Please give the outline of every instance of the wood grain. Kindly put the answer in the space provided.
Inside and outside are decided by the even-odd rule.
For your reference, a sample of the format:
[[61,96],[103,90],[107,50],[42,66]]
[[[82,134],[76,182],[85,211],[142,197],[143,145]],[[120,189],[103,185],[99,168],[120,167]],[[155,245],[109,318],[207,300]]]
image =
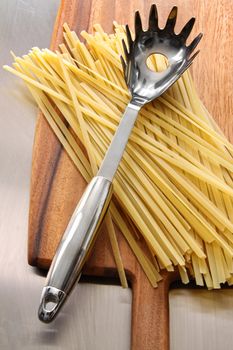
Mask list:
[[[38,119],[34,143],[31,186],[29,225],[28,255],[29,263],[44,268],[48,268],[62,234],[73,211],[86,185],[79,173],[60,145],[41,114]],[[198,20],[192,36],[202,30],[205,35],[201,45],[201,53],[193,66],[194,79],[201,97],[209,110],[215,117],[221,127],[229,138],[233,139],[232,122],[231,113],[233,109],[232,87],[233,79],[231,64],[233,53],[233,47],[229,41],[229,34],[233,31],[232,10],[229,1],[225,0],[216,1],[186,0],[169,1],[157,1],[161,26],[163,25],[172,5],[178,5],[179,11],[177,30],[192,16],[196,16]],[[164,274],[164,281],[159,284],[159,289],[153,290],[121,234],[118,231],[118,239],[128,277],[132,281],[133,297],[132,332],[132,349],[154,349],[163,350],[168,349],[169,344],[168,319],[168,291],[170,282],[175,276]],[[62,23],[67,22],[71,28],[78,32],[84,29],[91,32],[93,23],[101,23],[107,32],[112,32],[112,23],[114,19],[121,23],[128,23],[133,26],[133,14],[135,10],[139,9],[145,21],[152,1],[98,0],[88,0],[84,2],[80,0],[62,0],[55,26],[51,46],[54,50],[62,40]],[[96,243],[94,251],[87,264],[84,273],[93,275],[116,276],[116,270],[106,233],[103,227]]]

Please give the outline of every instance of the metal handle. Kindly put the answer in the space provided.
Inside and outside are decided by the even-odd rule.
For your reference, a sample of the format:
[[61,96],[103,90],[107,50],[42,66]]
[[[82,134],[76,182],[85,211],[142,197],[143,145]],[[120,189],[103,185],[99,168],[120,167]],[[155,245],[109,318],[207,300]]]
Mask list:
[[64,301],[71,290],[74,284],[80,277],[83,266],[96,238],[98,229],[102,221],[107,209],[111,198],[112,190],[112,182],[101,176],[95,176],[87,187],[80,201],[73,214],[53,259],[47,278],[46,285],[43,289],[38,314],[40,320],[47,323],[53,320]]

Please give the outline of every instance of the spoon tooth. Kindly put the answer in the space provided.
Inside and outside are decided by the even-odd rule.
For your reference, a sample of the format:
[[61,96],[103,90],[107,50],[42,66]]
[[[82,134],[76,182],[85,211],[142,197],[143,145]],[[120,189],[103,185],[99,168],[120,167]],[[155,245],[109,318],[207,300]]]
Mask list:
[[201,32],[191,43],[187,48],[188,52],[188,55],[190,55],[194,50],[197,46],[201,39],[203,35]]
[[190,57],[188,61],[189,65],[191,65],[196,56],[199,54],[200,50],[197,51]]
[[179,34],[180,37],[182,37],[184,42],[186,41],[191,32],[195,22],[195,18],[193,16],[186,24],[183,28]]
[[129,49],[133,43],[133,42],[130,30],[128,25],[125,26],[127,41],[128,41]]
[[174,28],[176,23],[178,10],[177,6],[174,6],[170,12],[168,16],[168,18],[164,29],[165,31],[170,33],[174,31]]
[[157,8],[155,4],[152,4],[151,8],[150,8],[148,29],[150,31],[157,31],[159,29],[158,26],[158,13]]
[[122,39],[122,44],[124,52],[126,62],[128,62],[129,57],[129,53],[124,39]]
[[121,55],[120,57],[122,66],[124,74],[125,78],[126,76],[126,64],[124,59]]
[[136,11],[135,14],[135,38],[138,37],[141,32],[143,32],[141,17],[139,11]]

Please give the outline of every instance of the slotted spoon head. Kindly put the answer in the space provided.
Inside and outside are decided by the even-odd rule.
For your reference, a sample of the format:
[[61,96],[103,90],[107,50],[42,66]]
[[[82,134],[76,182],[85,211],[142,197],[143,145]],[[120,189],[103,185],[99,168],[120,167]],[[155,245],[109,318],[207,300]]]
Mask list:
[[[195,18],[191,18],[183,28],[179,34],[174,33],[174,29],[177,17],[177,7],[173,7],[168,17],[165,27],[161,30],[158,26],[158,15],[156,5],[152,5],[150,10],[148,31],[143,31],[140,14],[137,10],[135,14],[135,38],[133,41],[128,25],[126,25],[127,46],[123,39],[123,44],[125,59],[121,57],[126,83],[132,95],[132,99],[136,104],[143,105],[151,101],[159,96],[167,90],[182,74],[192,63],[199,51],[191,55],[201,39],[202,32],[195,38],[189,46],[186,46],[186,42],[195,22]],[[147,58],[154,53],[165,55],[168,61],[168,68],[161,72],[157,72],[153,71],[147,67]]]

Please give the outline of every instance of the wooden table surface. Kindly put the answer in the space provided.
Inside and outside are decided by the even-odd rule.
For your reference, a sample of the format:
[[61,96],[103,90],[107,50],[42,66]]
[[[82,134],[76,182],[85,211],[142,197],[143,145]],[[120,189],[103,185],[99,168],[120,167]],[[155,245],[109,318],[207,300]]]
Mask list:
[[[61,319],[50,325],[43,325],[36,319],[36,311],[44,277],[37,274],[27,266],[26,259],[27,220],[31,151],[35,118],[35,106],[21,83],[15,78],[1,72],[0,81],[2,113],[0,119],[1,165],[0,188],[2,200],[0,204],[1,230],[0,263],[2,268],[0,302],[1,309],[0,326],[0,348],[8,350],[13,349],[45,350],[50,349],[84,349],[88,350],[129,349],[130,337],[130,291],[124,291],[119,287],[91,285],[83,285],[76,287],[72,297],[71,306],[65,306]],[[171,292],[170,307],[171,350],[197,349],[231,350],[233,339],[232,331],[233,322],[232,310],[233,291],[209,292],[197,290],[178,289]],[[58,4],[56,0],[48,2],[44,0],[38,2],[14,0],[2,0],[0,5],[1,13],[0,32],[1,64],[12,62],[8,53],[11,48],[21,55],[33,45],[48,46],[53,23]],[[196,76],[196,82],[204,80],[202,93],[205,100],[210,93],[214,102],[207,107],[218,117],[224,115],[223,127],[229,127],[228,114],[226,110],[232,110],[232,78],[230,62],[232,58],[232,46],[229,40],[231,34],[232,16],[230,1],[218,1],[218,21],[216,25],[218,36],[213,31],[208,54],[215,64],[223,67],[222,74],[218,75],[215,70],[211,70],[206,60],[206,69],[201,76]],[[216,10],[217,1],[203,1],[201,5],[203,12],[210,4],[214,7],[203,13],[202,25],[211,21]],[[187,1],[178,1],[186,7]],[[161,1],[158,6],[168,6]],[[229,51],[229,55],[223,54],[225,49]],[[140,7],[143,2],[138,2]]]

